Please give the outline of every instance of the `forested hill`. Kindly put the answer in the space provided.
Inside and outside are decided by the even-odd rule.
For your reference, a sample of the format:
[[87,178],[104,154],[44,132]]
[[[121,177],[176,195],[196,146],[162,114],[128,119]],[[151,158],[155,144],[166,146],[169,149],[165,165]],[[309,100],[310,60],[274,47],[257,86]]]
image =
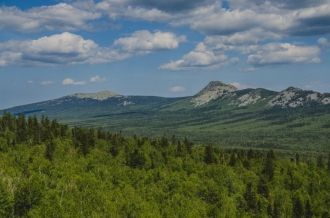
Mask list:
[[0,217],[296,217],[321,217],[326,218],[330,216],[330,163],[328,155],[324,153],[315,157],[298,153],[294,155],[285,155],[269,150],[224,150],[210,146],[194,146],[188,139],[180,140],[174,137],[168,138],[124,137],[120,134],[107,132],[100,129],[70,128],[47,118],[37,119],[32,117],[26,118],[22,115],[17,117],[5,113],[0,119]]
[[330,151],[329,143],[330,139],[330,94],[290,87],[280,92],[272,91],[260,88],[239,90],[234,86],[217,81],[213,81],[195,95],[181,98],[168,98],[148,96],[125,96],[107,91],[96,93],[79,93],[52,100],[7,109],[7,111],[17,115],[21,113],[29,115],[46,116],[72,126],[103,128],[112,131],[120,131],[124,134],[130,136],[136,134],[142,136],[157,137],[165,135],[169,137],[174,134],[182,138],[187,136],[196,143],[211,143],[219,146],[268,148],[287,150],[300,150],[324,152]]

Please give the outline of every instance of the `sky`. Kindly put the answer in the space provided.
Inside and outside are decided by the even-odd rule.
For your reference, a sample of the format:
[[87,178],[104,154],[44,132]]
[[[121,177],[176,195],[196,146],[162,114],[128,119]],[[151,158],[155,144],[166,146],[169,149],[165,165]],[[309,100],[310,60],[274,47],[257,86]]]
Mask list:
[[239,89],[260,87],[279,91],[291,86],[322,92],[330,92],[330,0],[168,0],[74,0],[62,1],[58,0],[40,1],[5,0],[0,2],[0,109],[52,99],[79,92],[93,92],[108,90],[127,95],[145,95],[170,97],[194,95],[211,81],[217,80],[236,85]]

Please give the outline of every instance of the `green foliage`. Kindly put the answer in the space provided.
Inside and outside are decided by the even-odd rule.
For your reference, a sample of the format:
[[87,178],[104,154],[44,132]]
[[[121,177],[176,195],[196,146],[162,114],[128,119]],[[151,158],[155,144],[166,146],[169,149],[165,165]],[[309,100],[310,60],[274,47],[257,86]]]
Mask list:
[[0,182],[0,217],[11,217],[13,212],[13,206],[10,194],[8,191],[8,190],[2,182]]
[[[146,137],[128,137],[99,129],[69,128],[45,117],[40,119],[33,118],[23,119],[23,116],[15,117],[6,113],[0,120],[0,217],[206,217],[327,217],[330,213],[329,206],[330,175],[322,157],[322,165],[318,155],[305,155],[300,153],[299,158],[294,154],[284,154],[273,151],[234,149],[221,149],[211,146],[194,146],[187,138],[183,139],[173,137],[169,140],[164,137],[151,139]],[[18,126],[25,130],[17,130]]]

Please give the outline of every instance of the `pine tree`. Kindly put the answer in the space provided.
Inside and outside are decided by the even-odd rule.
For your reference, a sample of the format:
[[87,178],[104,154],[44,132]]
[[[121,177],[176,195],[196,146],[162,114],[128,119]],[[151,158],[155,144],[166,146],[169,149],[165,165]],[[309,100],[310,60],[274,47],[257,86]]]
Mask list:
[[322,154],[321,156],[320,154],[317,159],[317,167],[322,168],[324,167],[323,158]]
[[17,139],[19,143],[21,143],[25,141],[26,141],[27,137],[27,125],[24,114],[20,114],[16,120],[16,125]]
[[253,212],[256,212],[258,208],[257,196],[256,195],[255,191],[253,190],[252,183],[248,183],[246,187],[246,190],[244,194],[244,198],[246,202],[247,206],[247,209]]
[[140,151],[137,149],[135,149],[134,152],[129,155],[129,158],[128,162],[129,166],[131,166],[133,168],[139,168],[144,166],[145,162],[145,160],[144,153]]
[[307,200],[305,206],[305,217],[308,218],[312,218],[313,216],[313,214],[310,202],[311,201]]
[[262,177],[261,177],[258,183],[258,188],[257,186],[258,194],[259,194],[266,198],[270,197],[269,196],[269,189],[267,183],[267,181]]
[[234,166],[235,166],[237,161],[237,157],[235,152],[232,152],[230,157],[229,164],[229,165],[233,167]]
[[52,161],[54,157],[55,148],[56,146],[53,140],[50,140],[50,141],[46,143],[45,156],[49,161]]
[[274,176],[275,166],[275,155],[273,151],[274,150],[272,150],[267,153],[267,155],[266,160],[264,166],[263,173],[266,177],[268,180],[272,180]]
[[296,152],[295,159],[296,164],[299,164],[300,162],[300,155],[297,153]]
[[14,194],[14,212],[15,216],[20,217],[26,217],[27,214],[31,208],[38,204],[38,203],[41,199],[42,195],[41,196],[41,191],[38,186],[39,184],[35,182],[26,180],[23,180]]
[[330,154],[329,152],[328,159],[327,166],[329,173],[330,171]]
[[276,199],[274,203],[273,212],[273,213],[272,217],[275,218],[279,218],[281,217],[281,213],[280,206],[281,205],[279,201],[279,200]]
[[204,162],[207,164],[212,164],[217,162],[216,157],[213,146],[212,145],[208,145],[203,149],[205,149],[204,152]]
[[296,197],[293,200],[293,217],[295,218],[299,218],[303,217],[304,213],[304,211],[302,210],[304,210],[302,202],[301,202],[300,198]]
[[191,142],[185,137],[184,142],[183,142],[188,153],[191,154],[192,153],[193,143]]
[[177,141],[176,156],[181,157],[179,156],[184,156],[185,152],[184,148],[180,140]]

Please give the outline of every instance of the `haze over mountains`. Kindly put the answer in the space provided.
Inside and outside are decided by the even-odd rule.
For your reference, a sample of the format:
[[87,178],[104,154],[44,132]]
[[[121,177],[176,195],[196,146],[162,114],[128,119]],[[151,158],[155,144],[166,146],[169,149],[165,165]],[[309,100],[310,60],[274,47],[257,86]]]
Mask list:
[[235,143],[239,146],[245,145],[281,147],[286,148],[294,146],[302,146],[312,149],[328,149],[327,144],[329,140],[328,132],[330,127],[330,94],[290,87],[282,91],[278,92],[260,88],[239,90],[234,86],[218,81],[212,81],[207,86],[194,96],[175,98],[169,98],[150,96],[126,96],[108,91],[104,91],[96,93],[79,93],[52,100],[11,108],[5,110],[15,114],[24,113],[28,115],[47,116],[68,124],[89,127],[100,127],[118,132],[121,131],[127,134],[138,134],[152,136],[170,135],[187,136],[198,142],[208,142],[220,144],[228,140]]

